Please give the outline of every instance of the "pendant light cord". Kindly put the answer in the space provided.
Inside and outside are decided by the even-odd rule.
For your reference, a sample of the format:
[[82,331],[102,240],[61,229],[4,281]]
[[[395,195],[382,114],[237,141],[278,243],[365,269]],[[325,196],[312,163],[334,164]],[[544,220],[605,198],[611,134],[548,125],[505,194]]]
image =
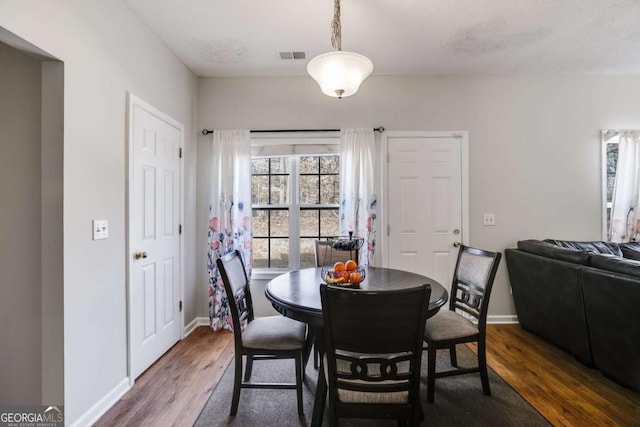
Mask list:
[[334,15],[331,26],[332,26],[331,43],[333,48],[341,52],[341,31],[340,8],[340,0],[334,0]]

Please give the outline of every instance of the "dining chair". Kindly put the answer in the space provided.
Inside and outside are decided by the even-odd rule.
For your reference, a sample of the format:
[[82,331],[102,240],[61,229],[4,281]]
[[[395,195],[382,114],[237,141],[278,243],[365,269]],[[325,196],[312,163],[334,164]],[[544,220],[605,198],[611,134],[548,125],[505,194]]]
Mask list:
[[[331,248],[331,239],[329,238],[324,240],[320,239],[314,241],[315,267],[321,267],[334,264],[337,262],[345,262],[350,260],[354,260],[358,261],[358,249],[350,250],[339,250]],[[314,368],[318,370],[319,364],[319,354],[318,350],[314,348]],[[309,339],[311,343],[315,341],[314,331],[310,329]]]
[[376,291],[342,288],[321,283],[320,289],[322,305],[325,343],[325,353],[323,364],[328,386],[329,420],[331,426],[337,425],[340,418],[378,418],[404,420],[417,427],[423,415],[420,400],[420,379],[422,343],[431,290],[428,285],[396,291]]
[[[255,317],[253,307],[249,282],[240,252],[236,250],[218,259],[216,263],[221,275],[227,296],[233,324],[234,342],[235,375],[230,415],[234,416],[237,412],[241,388],[280,389],[296,389],[298,413],[303,414],[302,391],[303,365],[306,325],[302,323],[280,315],[261,317]],[[265,360],[268,359],[295,359],[295,383],[280,383],[250,382],[254,360]],[[246,363],[243,380],[243,355],[246,359]]]
[[354,260],[358,263],[358,257],[359,253],[358,249],[350,250],[343,250],[333,249],[330,244],[332,239],[328,239],[324,240],[320,239],[314,241],[315,245],[315,261],[316,267],[321,267],[327,265],[332,265],[337,262],[345,262],[349,260]]
[[[441,310],[426,323],[424,339],[428,353],[427,386],[427,402],[434,402],[435,378],[479,372],[484,395],[491,395],[486,362],[486,320],[492,286],[501,257],[500,252],[491,252],[462,245],[459,250],[450,293],[449,310]],[[477,356],[478,366],[470,368],[459,368],[457,361],[456,344],[468,343],[477,341]],[[437,349],[449,349],[451,366],[456,369],[436,372],[436,353]]]

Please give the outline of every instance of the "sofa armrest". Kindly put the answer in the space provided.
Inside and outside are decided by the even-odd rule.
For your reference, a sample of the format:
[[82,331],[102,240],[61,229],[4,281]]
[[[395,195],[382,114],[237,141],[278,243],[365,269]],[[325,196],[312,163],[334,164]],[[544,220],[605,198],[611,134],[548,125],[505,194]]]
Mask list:
[[594,363],[606,376],[640,392],[640,313],[638,309],[640,305],[640,282],[638,278],[603,270],[596,268],[584,267],[582,271],[582,279],[586,313],[589,329],[589,333]]
[[521,327],[542,337],[572,354],[580,361],[589,367],[593,364],[589,345],[580,278],[580,270],[586,267],[581,264],[559,260],[530,253],[517,249],[505,249],[505,257],[516,311]]

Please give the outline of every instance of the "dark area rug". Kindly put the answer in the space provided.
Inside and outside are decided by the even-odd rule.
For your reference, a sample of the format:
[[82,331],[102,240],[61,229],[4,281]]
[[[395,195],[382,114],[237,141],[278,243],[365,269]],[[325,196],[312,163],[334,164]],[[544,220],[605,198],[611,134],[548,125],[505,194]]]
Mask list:
[[[426,351],[423,357],[423,377],[421,391],[425,418],[422,424],[430,426],[480,426],[484,427],[550,426],[548,422],[527,402],[493,371],[489,370],[492,396],[485,396],[482,392],[479,374],[473,374],[436,379],[435,402],[431,404],[426,402]],[[254,426],[310,426],[317,375],[311,359],[307,366],[304,388],[304,415],[298,417],[295,390],[266,390],[242,389],[236,417],[229,417],[233,385],[234,367],[231,363],[203,409],[194,425],[198,427],[227,426],[249,427]],[[254,362],[252,381],[294,382],[294,360],[268,360]],[[346,420],[340,420],[340,426],[397,426],[396,421],[360,420]],[[476,362],[476,356],[465,346],[458,346],[458,365],[472,367]],[[448,351],[438,351],[438,370],[449,369]],[[326,415],[323,425],[328,425]]]

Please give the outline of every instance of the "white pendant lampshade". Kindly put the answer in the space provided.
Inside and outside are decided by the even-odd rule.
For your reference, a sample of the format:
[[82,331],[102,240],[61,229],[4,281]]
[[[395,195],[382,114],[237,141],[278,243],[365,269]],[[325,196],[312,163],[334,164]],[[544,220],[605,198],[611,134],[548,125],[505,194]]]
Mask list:
[[315,57],[307,64],[307,70],[311,77],[317,81],[323,93],[329,96],[340,98],[353,95],[357,92],[361,83],[372,73],[373,65],[370,59],[358,53],[342,51],[341,44],[341,23],[340,0],[334,0],[334,17],[332,21],[331,45],[336,51],[326,53]]
[[355,94],[359,88],[360,84],[370,75],[373,69],[373,64],[368,58],[360,54],[338,50],[319,55],[314,58],[308,63],[307,68],[308,73],[317,81],[323,93],[329,96],[340,98],[349,96]]

